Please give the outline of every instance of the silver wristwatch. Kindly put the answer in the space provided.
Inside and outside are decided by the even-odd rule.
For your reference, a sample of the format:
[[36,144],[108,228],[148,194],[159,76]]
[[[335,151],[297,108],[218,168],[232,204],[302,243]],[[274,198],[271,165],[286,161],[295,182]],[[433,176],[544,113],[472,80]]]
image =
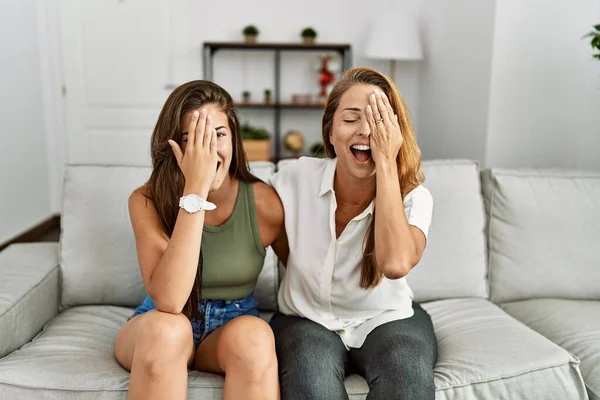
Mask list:
[[203,199],[199,196],[195,194],[189,194],[180,198],[179,207],[191,214],[204,210],[209,211],[216,209],[216,205]]

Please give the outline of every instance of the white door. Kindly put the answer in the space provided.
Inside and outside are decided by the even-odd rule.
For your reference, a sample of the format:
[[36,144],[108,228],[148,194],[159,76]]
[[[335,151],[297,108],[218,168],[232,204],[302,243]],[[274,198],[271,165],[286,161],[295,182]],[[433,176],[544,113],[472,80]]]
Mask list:
[[[134,165],[146,165],[150,164],[149,147],[150,137],[161,107],[175,85],[191,75],[195,78],[201,77],[200,62],[200,46],[190,43],[175,21],[185,21],[186,4],[178,4],[172,0],[61,0],[59,13],[61,29],[62,65],[65,87],[65,113],[67,136],[67,162],[72,163],[92,163]],[[174,54],[189,51],[191,47],[197,48],[198,60],[177,70]],[[190,66],[198,69],[191,72]]]

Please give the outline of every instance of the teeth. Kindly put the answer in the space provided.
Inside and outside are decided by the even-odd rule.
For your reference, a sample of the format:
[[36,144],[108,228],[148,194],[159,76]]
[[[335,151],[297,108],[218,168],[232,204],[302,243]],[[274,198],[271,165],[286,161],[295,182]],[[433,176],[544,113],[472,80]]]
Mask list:
[[365,151],[370,150],[370,146],[366,145],[352,145],[351,148],[358,150],[360,150]]

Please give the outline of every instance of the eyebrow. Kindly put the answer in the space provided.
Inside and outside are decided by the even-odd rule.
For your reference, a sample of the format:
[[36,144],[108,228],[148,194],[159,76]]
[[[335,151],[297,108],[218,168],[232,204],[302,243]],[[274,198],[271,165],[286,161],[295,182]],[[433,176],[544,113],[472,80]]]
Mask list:
[[[224,126],[220,126],[214,129],[217,130],[224,128],[222,129],[226,129],[226,127]],[[189,135],[188,131],[184,131],[183,133],[182,131],[182,135]]]
[[359,108],[355,107],[348,107],[350,108],[346,108],[341,111],[345,111],[347,110],[351,111],[355,111],[359,112],[363,111]]

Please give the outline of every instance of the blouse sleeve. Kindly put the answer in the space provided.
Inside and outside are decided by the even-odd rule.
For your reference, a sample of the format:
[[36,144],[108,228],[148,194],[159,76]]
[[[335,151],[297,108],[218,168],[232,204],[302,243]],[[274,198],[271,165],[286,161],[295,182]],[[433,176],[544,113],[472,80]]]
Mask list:
[[404,209],[409,225],[413,225],[422,231],[427,239],[429,230],[432,221],[433,205],[433,199],[428,189],[421,185],[420,185],[407,194],[404,199]]

